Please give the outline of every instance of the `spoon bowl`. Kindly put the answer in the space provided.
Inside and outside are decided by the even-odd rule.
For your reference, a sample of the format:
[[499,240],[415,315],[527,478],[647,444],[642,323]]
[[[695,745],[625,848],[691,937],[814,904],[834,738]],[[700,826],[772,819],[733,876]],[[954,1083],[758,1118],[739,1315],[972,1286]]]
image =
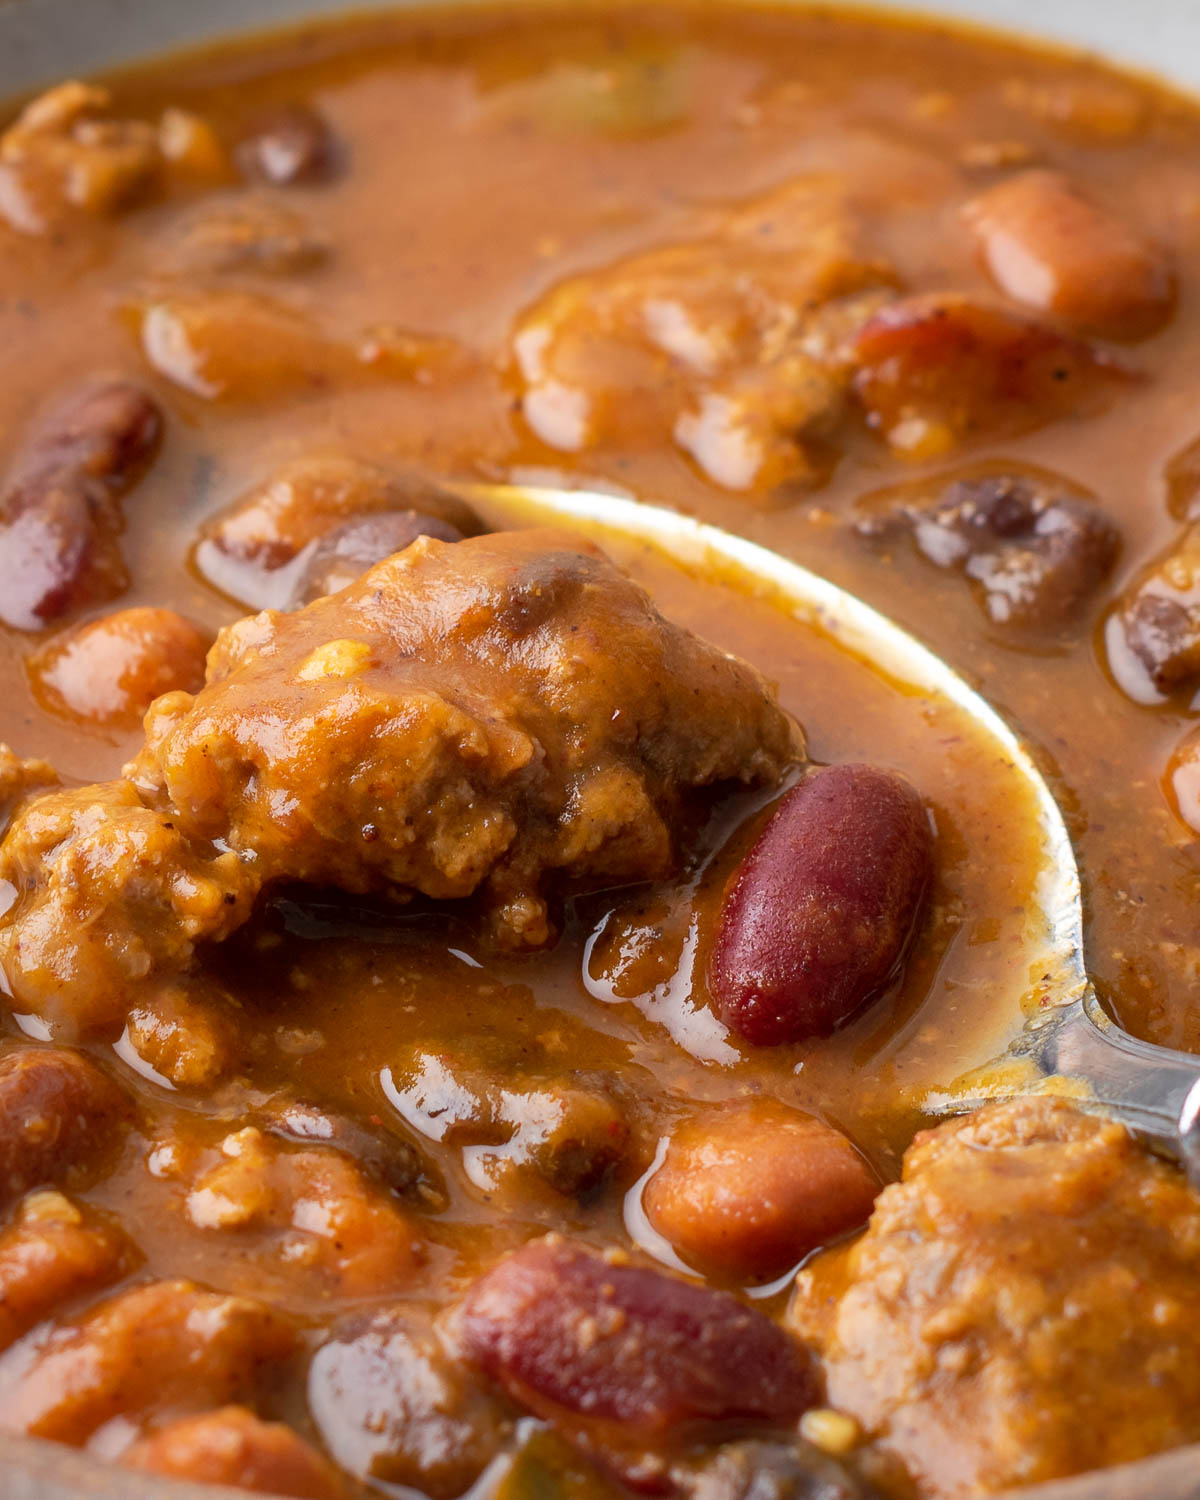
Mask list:
[[1037,943],[1037,981],[1032,993],[998,995],[976,1064],[914,1102],[922,1112],[935,1117],[963,1113],[985,1102],[1034,1091],[1059,1092],[1119,1119],[1156,1150],[1182,1163],[1194,1184],[1200,1187],[1200,1059],[1143,1042],[1127,1034],[1105,1012],[1085,970],[1082,882],[1062,812],[1029,751],[1001,716],[942,659],[880,612],[832,582],[759,545],[666,508],[606,493],[534,486],[460,485],[465,498],[531,524],[564,523],[603,542],[605,538],[650,547],[677,565],[769,603],[907,689],[950,702],[969,719],[980,740],[1003,761],[1015,784],[1014,804],[1033,809],[1039,866],[1033,887],[1036,910],[1028,913]]

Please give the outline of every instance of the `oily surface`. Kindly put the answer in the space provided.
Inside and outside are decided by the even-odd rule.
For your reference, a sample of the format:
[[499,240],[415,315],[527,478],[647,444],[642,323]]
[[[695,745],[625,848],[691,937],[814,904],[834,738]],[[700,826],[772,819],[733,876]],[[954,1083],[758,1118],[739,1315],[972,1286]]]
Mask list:
[[[441,486],[452,477],[614,486],[719,522],[826,572],[910,627],[978,684],[1032,745],[1066,810],[1085,876],[1090,970],[1117,1015],[1141,1036],[1196,1047],[1197,768],[1190,702],[1200,681],[1195,266],[1200,246],[1200,117],[1186,104],[1099,68],[965,35],[802,9],[621,4],[363,18],[49,94],[0,139],[0,346],[17,378],[0,386],[0,735],[0,961],[7,1001],[0,1061],[0,1428],[48,1435],[135,1468],[332,1499],[413,1488],[437,1499],[646,1493],[742,1500],[761,1482],[790,1497],[958,1497],[1119,1461],[1196,1439],[1195,1197],[1116,1128],[1044,1100],[998,1108],[913,1141],[923,1089],[948,1083],[1041,991],[1031,900],[1038,854],[1009,775],[948,705],[910,693],[772,608],[633,546],[504,529]],[[728,1029],[706,978],[721,922],[806,964],[769,830],[773,811],[825,763],[843,766],[851,903],[806,897],[867,976],[814,1025]],[[761,928],[728,905],[745,872],[781,908]],[[749,982],[749,958],[721,981],[727,1019]],[[893,790],[870,804],[853,792],[856,765]]]

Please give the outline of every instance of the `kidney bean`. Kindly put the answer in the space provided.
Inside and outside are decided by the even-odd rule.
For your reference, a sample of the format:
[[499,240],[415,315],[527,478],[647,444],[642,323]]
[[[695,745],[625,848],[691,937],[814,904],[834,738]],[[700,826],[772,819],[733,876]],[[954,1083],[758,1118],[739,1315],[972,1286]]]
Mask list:
[[49,1183],[75,1185],[92,1178],[110,1158],[133,1114],[131,1102],[121,1089],[83,1055],[64,1049],[23,1047],[0,1058],[0,1201],[13,1198],[35,1187]]
[[114,597],[124,589],[128,580],[117,538],[122,524],[117,502],[134,484],[154,454],[161,431],[160,411],[150,397],[131,383],[115,380],[91,385],[65,399],[42,420],[16,458],[0,491],[0,620],[19,629],[36,629],[82,604]]
[[348,522],[322,537],[313,544],[291,595],[288,607],[299,608],[317,598],[338,592],[355,581],[374,564],[406,548],[419,537],[426,536],[452,543],[462,540],[464,534],[446,520],[410,510],[363,516]]
[[212,639],[180,614],[165,608],[138,607],[115,612],[53,639],[26,662],[37,699],[53,712],[85,724],[118,729],[136,727],[156,696],[174,690],[196,691],[203,685],[205,657]]
[[1007,466],[917,482],[865,499],[853,529],[864,539],[891,541],[897,531],[908,530],[918,551],[937,567],[961,570],[990,620],[999,626],[1046,631],[1079,625],[1088,598],[1112,572],[1120,547],[1120,531],[1093,500],[1054,474],[1032,469],[1014,471]]
[[461,1305],[455,1328],[466,1353],[518,1401],[542,1413],[618,1425],[624,1438],[650,1438],[689,1421],[745,1418],[791,1424],[816,1399],[817,1381],[808,1351],[762,1313],[731,1296],[552,1235],[526,1245],[499,1262],[474,1284]]
[[1033,169],[994,185],[967,205],[967,219],[977,239],[984,263],[999,289],[1014,300],[1059,317],[1084,332],[1115,339],[1137,340],[1158,331],[1170,317],[1174,302],[1174,278],[1166,257],[1128,224],[1089,201],[1063,173]]
[[245,177],[278,186],[304,185],[326,181],[336,172],[339,152],[337,144],[327,122],[311,107],[291,103],[259,121],[237,148],[234,158]]
[[254,1492],[295,1497],[299,1500],[346,1500],[347,1491],[333,1467],[287,1424],[264,1422],[245,1407],[233,1405],[203,1414],[179,1418],[132,1445],[120,1458],[125,1467],[210,1485],[224,1485]]
[[845,355],[855,370],[854,387],[870,424],[897,451],[914,458],[936,457],[971,439],[1017,434],[1065,417],[1092,414],[1103,407],[1117,382],[1131,378],[1129,371],[1111,356],[1046,324],[954,294],[927,294],[892,302],[868,320],[849,342]]
[[314,1423],[330,1452],[344,1469],[363,1480],[410,1488],[440,1500],[463,1495],[510,1436],[512,1421],[496,1396],[481,1385],[480,1377],[447,1352],[437,1335],[413,1308],[394,1308],[348,1326],[315,1353],[308,1375],[308,1406]]
[[0,620],[18,629],[37,630],[87,601],[115,597],[127,586],[128,576],[114,539],[96,525],[83,496],[76,489],[50,489],[23,507],[9,506],[9,520],[0,507]]
[[674,1131],[662,1164],[646,1184],[642,1203],[650,1223],[683,1257],[702,1270],[743,1281],[777,1277],[816,1247],[866,1222],[880,1186],[878,1177],[845,1135],[817,1119],[772,1099],[757,1099],[703,1112],[685,1122]]
[[896,972],[923,910],[932,872],[933,840],[925,808],[913,787],[895,773],[865,765],[838,765],[814,772],[787,793],[739,868],[723,900],[717,935],[708,966],[708,983],[716,1011],[731,1030],[755,1045],[774,1045],[830,1033],[881,992]]

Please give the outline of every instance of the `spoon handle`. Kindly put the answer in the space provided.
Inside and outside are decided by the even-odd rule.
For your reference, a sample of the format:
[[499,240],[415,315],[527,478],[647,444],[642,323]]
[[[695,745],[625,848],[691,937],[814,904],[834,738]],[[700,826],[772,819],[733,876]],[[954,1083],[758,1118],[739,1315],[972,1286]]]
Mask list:
[[1200,1189],[1200,1057],[1149,1044],[1127,1034],[1106,1015],[1090,985],[1081,1000],[1037,1032],[1031,1051],[1043,1072],[1083,1080],[1095,1102],[1161,1153],[1181,1163],[1193,1185]]

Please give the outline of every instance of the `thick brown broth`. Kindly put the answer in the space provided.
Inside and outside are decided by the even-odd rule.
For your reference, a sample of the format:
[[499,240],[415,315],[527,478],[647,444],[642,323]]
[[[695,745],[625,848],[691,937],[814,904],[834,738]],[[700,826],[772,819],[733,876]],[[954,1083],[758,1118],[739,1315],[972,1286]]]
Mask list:
[[[1081,860],[1090,973],[1121,1022],[1149,1040],[1200,1049],[1196,948],[1197,843],[1163,788],[1170,757],[1194,720],[1187,679],[1149,706],[1123,692],[1108,666],[1104,620],[1182,520],[1166,504],[1166,466],[1198,434],[1192,392],[1200,376],[1193,265],[1200,249],[1200,119],[1192,104],[1097,64],[968,33],[841,10],[677,3],[397,11],[222,47],[112,78],[113,114],[121,120],[183,110],[212,123],[219,163],[174,174],[129,212],[66,217],[41,235],[10,231],[0,217],[0,346],[19,378],[0,386],[0,454],[15,463],[40,411],[83,377],[121,375],[146,386],[163,413],[162,449],[122,501],[129,586],[118,599],[84,604],[65,629],[133,605],[175,609],[209,636],[243,617],[208,575],[214,516],[294,460],[343,454],[430,477],[616,488],[703,517],[799,559],[907,626],[974,682],[1028,742],[1060,798]],[[687,1268],[648,1224],[643,1181],[690,1119],[708,1107],[792,1106],[845,1133],[883,1182],[899,1178],[925,1091],[946,1084],[1004,1042],[1043,970],[1030,914],[1038,854],[1033,810],[953,706],[914,694],[776,608],[643,548],[615,542],[608,549],[667,617],[759,667],[801,727],[813,763],[868,762],[899,772],[918,789],[937,829],[930,911],[885,997],[825,1037],[759,1048],[723,1027],[710,1007],[705,974],[726,886],[775,805],[779,788],[732,792],[711,811],[681,877],[556,897],[551,947],[514,955],[487,937],[474,902],[389,906],[367,895],[282,886],[196,967],[228,999],[231,1063],[199,1087],[173,1086],[141,1054],[128,1025],[99,1029],[79,1042],[130,1090],[140,1112],[113,1159],[72,1194],[129,1227],[135,1285],[151,1277],[261,1298],[299,1327],[298,1348],[253,1397],[223,1390],[200,1407],[244,1401],[332,1448],[346,1424],[317,1420],[306,1409],[304,1359],[350,1318],[398,1301],[416,1316],[445,1315],[503,1254],[550,1230]],[[708,359],[697,323],[661,314],[661,341],[676,353],[655,368],[622,321],[622,278],[681,275],[671,247],[701,247],[724,283],[695,294],[703,309],[738,279],[740,256],[771,286],[771,237],[794,232],[777,188],[835,196],[861,235],[798,316],[831,301],[947,294],[996,303],[963,208],[1009,175],[1051,167],[1165,250],[1177,283],[1178,306],[1141,341],[1054,346],[1056,362],[1102,382],[1088,392],[959,443],[893,452],[866,421],[860,387],[815,428],[808,470],[794,414],[776,424],[784,435],[783,475],[721,485],[712,452],[661,422],[681,367]],[[1077,597],[1054,581],[1062,611],[1018,631],[980,610],[966,577],[919,554],[904,526],[866,537],[856,525],[901,486],[982,464],[991,473],[1062,476],[1059,515],[1105,517],[1120,533],[1091,538],[1107,553]],[[0,626],[0,744],[50,761],[69,786],[114,779],[143,743],[143,729],[116,717],[102,725],[56,712],[42,681],[45,634]],[[301,1099],[350,1124],[347,1156],[418,1150],[424,1163],[361,1214],[329,1229],[330,1203],[358,1215],[361,1184],[322,1178],[307,1199],[278,1143],[280,1098]],[[554,321],[556,288],[593,275],[569,318],[612,317],[601,354],[574,352],[581,390],[593,379],[614,425],[571,445],[578,404],[532,401],[519,331]],[[322,180],[264,187],[238,176],[236,145],[274,110],[310,105],[330,127],[333,157]],[[1132,1457],[1200,1434],[1148,1424],[1094,1452],[1066,1412],[1046,1407],[1059,1448],[995,1462],[987,1488]],[[798,1254],[781,1275],[706,1275],[790,1323],[824,1353],[834,1295],[858,1249],[819,1260],[807,1284],[822,1307],[787,1310]],[[973,1491],[863,1418],[868,1442],[849,1466],[889,1494],[952,1499]],[[548,1092],[569,1086],[599,1167],[536,1157]],[[132,1403],[108,1424],[19,1427],[120,1455],[132,1430],[162,1423]],[[480,1467],[468,1442],[462,1475],[383,1466],[378,1484],[457,1496]],[[509,1450],[522,1412],[549,1410],[503,1377],[489,1452]],[[608,1476],[635,1462],[609,1429],[563,1430]],[[778,1428],[772,1407],[698,1431],[699,1464],[717,1438]],[[27,1039],[76,1042],[27,1010],[5,1019],[9,1055]],[[438,1069],[492,1091],[464,1127]],[[1016,1182],[1014,1242],[1046,1211]],[[225,320],[207,353],[179,332]],[[748,409],[772,411],[771,358]],[[731,346],[753,345],[744,309],[731,314]],[[1033,1123],[1074,1151],[1076,1125]],[[94,1294],[60,1298],[58,1316],[82,1313]]]
[[[505,338],[514,316],[563,276],[684,235],[711,204],[741,199],[814,164],[849,171],[862,192],[901,199],[874,227],[910,286],[983,286],[968,240],[955,226],[956,207],[990,177],[961,163],[965,145],[1015,140],[1086,181],[1189,259],[1196,241],[1200,195],[1193,118],[1186,104],[1101,70],[941,32],[802,12],[740,11],[735,22],[718,7],[697,11],[608,12],[603,19],[402,17],[355,26],[311,31],[241,58],[215,59],[164,81],[151,72],[121,80],[121,106],[136,116],[175,102],[237,121],[277,100],[316,99],[352,151],[354,167],[331,187],[295,190],[294,205],[314,218],[337,252],[288,296],[352,333],[380,323],[456,338],[472,351],[459,378],[327,392],[300,403],[302,432],[289,431],[272,402],[208,406],[180,395],[163,457],[129,504],[133,599],[175,599],[184,613],[213,626],[230,616],[186,571],[178,539],[201,517],[287,457],[323,445],[415,460],[436,470],[497,474],[568,467],[514,419],[503,373]],[[956,581],[933,574],[903,546],[875,558],[838,524],[852,500],[912,471],[860,438],[826,490],[783,509],[713,489],[677,453],[633,446],[583,455],[573,469],[716,520],[803,559],[886,609],[975,678],[1043,754],[1064,801],[1081,807],[1075,830],[1089,889],[1092,971],[1123,1021],[1141,1034],[1174,1046],[1194,1042],[1190,913],[1195,885],[1194,836],[1174,816],[1158,783],[1188,715],[1133,706],[1112,687],[1090,632],[1028,653],[996,639]],[[1,395],[0,431],[16,435],[37,404],[75,373],[83,347],[95,365],[137,371],[140,361],[119,307],[146,282],[151,244],[175,212],[167,207],[46,255],[42,242],[7,236],[0,248],[3,342],[25,377]],[[1113,419],[1055,425],[983,450],[1048,465],[1096,492],[1124,531],[1118,584],[1163,548],[1177,529],[1162,500],[1162,467],[1195,434],[1189,394],[1196,370],[1185,274],[1182,310],[1169,330],[1135,353],[1150,378],[1125,392]],[[687,76],[677,117],[620,130],[540,126],[533,83],[554,59],[596,69],[666,55]],[[81,739],[38,711],[20,685],[21,636],[4,639],[18,692],[0,708],[0,736],[82,778],[117,767],[125,750]],[[1099,132],[1040,118],[1020,101],[1057,87],[1111,91],[1110,124]],[[1089,730],[1063,734],[1063,702]],[[504,213],[495,213],[495,183],[503,183]],[[242,83],[255,75],[253,112]]]

